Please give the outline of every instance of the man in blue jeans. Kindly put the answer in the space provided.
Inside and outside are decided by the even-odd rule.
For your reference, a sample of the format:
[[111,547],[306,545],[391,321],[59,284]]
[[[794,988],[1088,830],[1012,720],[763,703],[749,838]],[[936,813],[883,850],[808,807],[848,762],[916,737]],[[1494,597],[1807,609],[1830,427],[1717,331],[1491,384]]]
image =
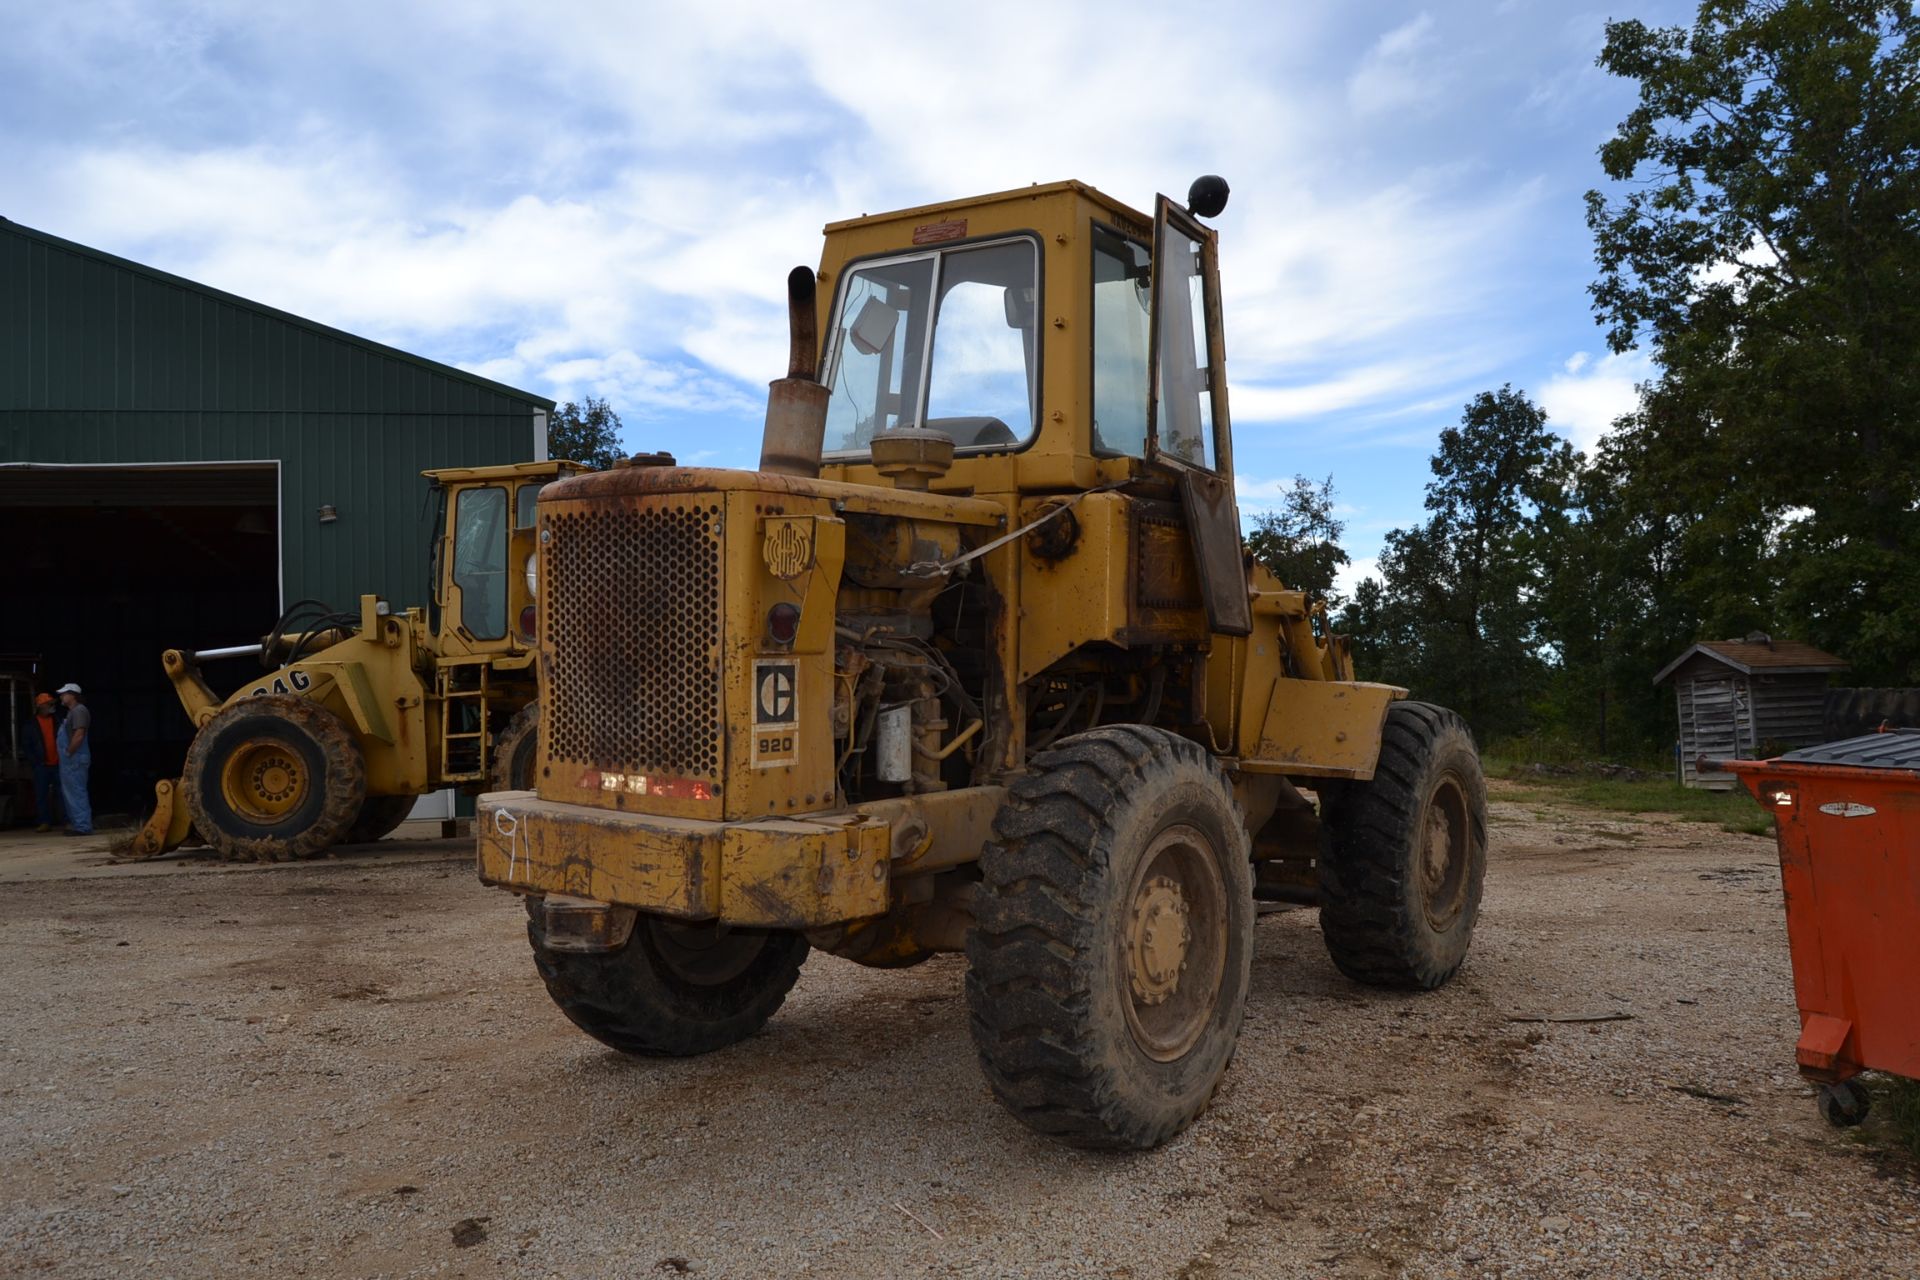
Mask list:
[[68,712],[59,736],[61,788],[68,817],[67,836],[83,836],[93,834],[93,829],[88,784],[91,753],[88,741],[91,721],[90,710],[83,704],[81,686],[69,682],[57,691]]

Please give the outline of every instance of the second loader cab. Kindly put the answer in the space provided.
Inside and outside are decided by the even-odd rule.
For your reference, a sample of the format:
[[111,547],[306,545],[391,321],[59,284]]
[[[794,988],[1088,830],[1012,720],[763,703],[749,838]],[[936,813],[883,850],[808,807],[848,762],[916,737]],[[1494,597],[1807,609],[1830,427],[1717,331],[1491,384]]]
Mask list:
[[574,462],[545,462],[506,467],[436,469],[422,473],[432,482],[438,499],[433,552],[432,622],[442,659],[527,653],[535,638],[536,616],[534,603],[537,574],[536,514],[538,494],[549,482],[589,469]]

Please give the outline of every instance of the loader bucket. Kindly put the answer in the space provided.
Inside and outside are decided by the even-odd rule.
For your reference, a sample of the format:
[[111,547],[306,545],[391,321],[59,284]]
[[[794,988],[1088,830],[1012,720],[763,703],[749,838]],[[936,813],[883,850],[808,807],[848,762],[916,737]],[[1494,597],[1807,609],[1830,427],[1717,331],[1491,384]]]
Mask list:
[[156,800],[154,812],[140,830],[123,856],[136,859],[154,857],[173,851],[187,841],[191,827],[191,819],[181,794],[181,779],[158,781],[155,788]]

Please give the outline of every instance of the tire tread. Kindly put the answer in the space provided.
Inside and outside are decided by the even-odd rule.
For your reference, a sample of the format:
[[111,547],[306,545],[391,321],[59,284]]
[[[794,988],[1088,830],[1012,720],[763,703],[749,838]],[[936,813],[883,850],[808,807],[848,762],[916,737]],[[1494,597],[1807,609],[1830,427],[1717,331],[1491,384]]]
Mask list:
[[1223,774],[1211,755],[1191,740],[1142,726],[1106,726],[1074,736],[1031,758],[1033,772],[1015,781],[981,858],[982,890],[967,944],[969,1023],[985,1077],[997,1099],[1024,1124],[1040,1133],[1085,1147],[1135,1149],[1158,1145],[1186,1126],[1205,1105],[1214,1084],[1192,1109],[1174,1115],[1156,1114],[1117,1087],[1106,1046],[1089,1029],[1093,996],[1089,981],[1096,949],[1111,943],[1096,897],[1115,832],[1110,816],[1157,773],[1206,778],[1239,816]]

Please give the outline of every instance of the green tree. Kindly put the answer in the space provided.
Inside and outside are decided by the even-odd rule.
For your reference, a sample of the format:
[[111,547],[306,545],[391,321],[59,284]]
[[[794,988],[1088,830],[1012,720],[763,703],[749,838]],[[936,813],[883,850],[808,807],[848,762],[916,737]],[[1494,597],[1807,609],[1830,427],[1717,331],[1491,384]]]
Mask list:
[[622,424],[619,415],[611,409],[605,399],[588,396],[582,405],[569,400],[550,416],[548,427],[548,449],[550,458],[576,460],[603,471],[626,454],[620,439]]
[[1419,696],[1455,707],[1483,737],[1522,731],[1547,670],[1542,596],[1553,536],[1563,519],[1580,456],[1547,426],[1547,415],[1523,393],[1508,386],[1478,395],[1466,406],[1459,426],[1445,429],[1430,464],[1435,478],[1427,485],[1425,524],[1389,533],[1381,556],[1379,593],[1360,595],[1342,617],[1343,626],[1375,629],[1358,643],[1370,677],[1405,684]]
[[1600,153],[1604,170],[1625,192],[1616,201],[1589,192],[1586,209],[1600,271],[1591,295],[1614,350],[1649,344],[1663,373],[1619,452],[1627,502],[1674,506],[1691,521],[1674,585],[1710,634],[1738,634],[1735,617],[1845,653],[1866,680],[1920,681],[1920,360],[1920,62],[1913,5],[1892,0],[1704,0],[1691,27],[1651,28],[1634,20],[1609,23],[1600,66],[1639,83],[1639,102]]
[[1317,484],[1298,474],[1280,497],[1280,506],[1256,516],[1254,528],[1245,536],[1247,550],[1286,586],[1326,600],[1330,609],[1337,607],[1340,597],[1332,590],[1338,571],[1350,563],[1349,554],[1338,544],[1346,525],[1336,517],[1332,476]]

